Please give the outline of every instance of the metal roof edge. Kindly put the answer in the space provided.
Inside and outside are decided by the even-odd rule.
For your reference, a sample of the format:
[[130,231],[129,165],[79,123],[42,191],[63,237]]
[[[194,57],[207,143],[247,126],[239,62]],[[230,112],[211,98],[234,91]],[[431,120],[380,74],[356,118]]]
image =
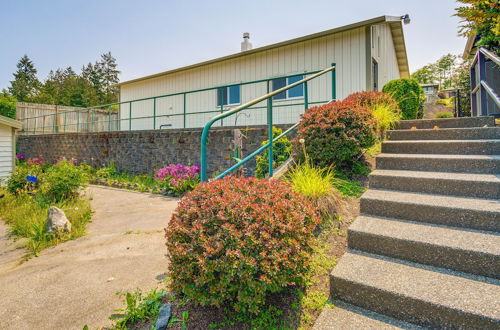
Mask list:
[[280,42],[246,51],[232,54],[206,61],[166,71],[129,80],[112,85],[114,87],[137,82],[148,79],[156,78],[161,76],[179,72],[227,60],[245,56],[257,53],[275,48],[289,45],[300,42],[318,38],[329,35],[354,29],[379,23],[400,21],[402,19],[398,16],[392,16],[384,15],[381,16],[358,22],[311,34],[304,36]]

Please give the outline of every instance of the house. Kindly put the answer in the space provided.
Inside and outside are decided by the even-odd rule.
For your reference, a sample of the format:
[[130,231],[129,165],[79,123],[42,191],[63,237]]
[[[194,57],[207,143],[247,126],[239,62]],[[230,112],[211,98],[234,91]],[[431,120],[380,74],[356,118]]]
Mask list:
[[15,129],[22,129],[22,122],[4,116],[0,116],[0,184],[4,184],[5,182],[10,176],[12,172],[15,167],[15,162],[16,158],[15,156],[16,146]]
[[[119,83],[120,95],[120,130],[156,129],[161,128],[200,128],[215,115],[304,78],[313,72],[331,67],[333,62],[336,68],[333,72],[309,81],[307,87],[300,85],[273,97],[273,123],[286,124],[297,122],[306,105],[310,106],[325,103],[335,99],[341,99],[356,91],[381,89],[391,79],[409,77],[409,71],[402,22],[409,23],[409,16],[383,16],[258,48],[252,49],[248,33],[244,34],[241,52],[207,61]],[[220,123],[225,126],[260,125],[266,122],[265,101]],[[307,91],[307,103],[304,96]]]

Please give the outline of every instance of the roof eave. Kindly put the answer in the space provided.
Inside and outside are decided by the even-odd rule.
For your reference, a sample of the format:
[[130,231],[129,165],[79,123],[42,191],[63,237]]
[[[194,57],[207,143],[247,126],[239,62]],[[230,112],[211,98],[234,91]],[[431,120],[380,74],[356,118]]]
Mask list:
[[2,116],[0,116],[0,124],[3,124],[8,126],[13,127],[17,129],[21,129],[23,127],[23,123],[22,122],[8,117]]
[[158,77],[183,71],[227,60],[245,56],[257,53],[275,48],[289,45],[317,38],[358,28],[387,22],[393,24],[399,24],[402,37],[402,47],[404,54],[400,64],[399,58],[398,61],[399,68],[401,76],[405,72],[409,77],[408,63],[406,55],[406,48],[404,44],[404,36],[402,35],[401,18],[398,16],[391,16],[385,15],[335,28],[320,32],[292,39],[265,46],[242,52],[236,53],[210,60],[154,74],[130,80],[112,85],[114,87],[120,86]]

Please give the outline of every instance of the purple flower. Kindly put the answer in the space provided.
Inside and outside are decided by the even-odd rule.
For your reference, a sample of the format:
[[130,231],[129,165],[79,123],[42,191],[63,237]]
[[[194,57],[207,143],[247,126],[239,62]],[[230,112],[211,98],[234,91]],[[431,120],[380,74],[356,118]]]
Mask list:
[[16,153],[16,158],[21,161],[24,160],[26,159],[24,158],[26,158],[24,154],[20,153],[18,153],[17,155]]

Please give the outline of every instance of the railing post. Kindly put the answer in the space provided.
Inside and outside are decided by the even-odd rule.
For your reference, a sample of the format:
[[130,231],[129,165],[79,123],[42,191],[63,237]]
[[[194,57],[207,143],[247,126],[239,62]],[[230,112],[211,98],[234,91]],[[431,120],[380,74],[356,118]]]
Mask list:
[[111,131],[111,113],[112,109],[110,106],[108,109],[108,131]]
[[186,113],[187,109],[186,104],[186,93],[184,93],[183,96],[183,127],[186,128]]
[[308,92],[308,82],[305,82],[304,85],[304,107],[306,111],[309,107]]
[[157,129],[156,128],[156,97],[154,97],[153,100],[153,130]]
[[272,97],[269,97],[267,101],[267,111],[268,133],[268,138],[270,142],[268,150],[268,167],[269,177],[270,179],[273,175],[273,126],[272,101]]
[[[330,72],[332,72],[332,100],[336,100],[336,68]],[[336,66],[336,64],[335,62],[330,65],[335,66]]]
[[480,114],[482,116],[486,116],[488,115],[487,102],[487,94],[485,89],[484,86],[482,86],[481,82],[486,79],[485,57],[485,55],[480,51],[482,50],[478,50],[478,55],[479,77],[479,81],[476,83],[480,84],[479,90]]
[[[221,104],[220,109],[221,115],[224,111],[223,104],[223,97],[221,97]],[[221,128],[224,124],[223,123],[223,119],[221,119]]]
[[131,125],[132,127],[131,123],[132,117],[132,102],[129,102],[129,130],[131,130]]
[[201,147],[200,154],[200,168],[201,166],[200,173],[200,178],[201,182],[206,182],[207,180],[207,165],[206,146],[208,135],[209,128],[205,127],[202,132],[200,147]]

